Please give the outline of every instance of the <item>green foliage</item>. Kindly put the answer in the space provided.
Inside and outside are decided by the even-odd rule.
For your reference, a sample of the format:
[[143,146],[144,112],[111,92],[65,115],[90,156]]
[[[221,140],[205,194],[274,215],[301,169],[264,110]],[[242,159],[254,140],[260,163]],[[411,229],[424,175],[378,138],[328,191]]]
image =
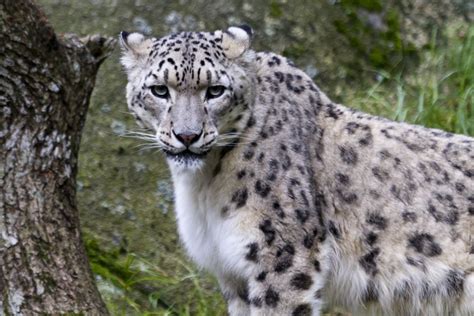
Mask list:
[[380,72],[380,81],[366,92],[360,93],[356,92],[346,98],[348,106],[359,108],[377,115],[384,116],[395,120],[413,123],[463,134],[474,135],[474,27],[458,26],[451,26],[446,32],[447,43],[441,45],[436,43],[436,32],[433,33],[431,45],[422,55],[422,61],[418,68],[407,71],[403,74],[394,75],[387,72]]
[[296,43],[289,45],[282,51],[282,55],[292,60],[297,60],[306,54],[306,47],[304,44],[300,43]]
[[277,19],[282,17],[284,13],[284,12],[280,4],[275,1],[272,1],[270,4],[270,8],[269,13],[271,17]]
[[341,3],[344,6],[349,7],[347,6],[362,8],[372,12],[380,12],[384,9],[383,8],[381,1],[377,0],[342,0]]
[[[416,50],[411,43],[405,42],[402,39],[400,20],[401,18],[397,8],[388,6],[387,12],[383,12],[382,2],[370,0],[345,0],[340,3],[345,13],[345,17],[336,19],[333,23],[337,31],[344,36],[351,46],[360,57],[354,60],[354,65],[359,68],[362,67],[362,60],[368,60],[373,67],[386,70],[391,69],[402,61],[403,63],[411,61],[417,54]],[[380,25],[373,25],[369,21],[368,14],[380,20]],[[377,37],[376,41],[370,40]]]

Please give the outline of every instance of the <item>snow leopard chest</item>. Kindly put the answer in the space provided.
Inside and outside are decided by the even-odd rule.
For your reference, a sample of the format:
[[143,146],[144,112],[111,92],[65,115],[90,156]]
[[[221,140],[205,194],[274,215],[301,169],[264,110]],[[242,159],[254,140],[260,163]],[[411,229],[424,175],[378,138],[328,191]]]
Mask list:
[[223,215],[225,202],[222,194],[202,185],[194,176],[188,175],[173,176],[175,195],[175,209],[180,237],[189,255],[199,266],[215,273],[223,273],[227,274],[232,271],[240,271],[242,254],[245,250],[245,243],[242,239],[242,229],[245,225],[239,217],[227,217]]

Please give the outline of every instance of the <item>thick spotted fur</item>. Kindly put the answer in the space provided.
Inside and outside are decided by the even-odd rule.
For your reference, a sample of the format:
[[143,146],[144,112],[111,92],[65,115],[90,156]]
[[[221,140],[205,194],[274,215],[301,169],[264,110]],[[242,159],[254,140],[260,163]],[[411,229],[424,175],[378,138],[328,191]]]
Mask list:
[[250,49],[251,30],[247,27],[232,27],[225,31],[179,33],[160,38],[148,38],[136,33],[121,35],[123,51],[122,62],[128,76],[127,97],[129,107],[141,126],[151,131],[151,138],[166,154],[174,184],[179,234],[190,257],[199,265],[217,276],[231,315],[319,315],[322,308],[338,305],[360,315],[474,315],[474,140],[468,137],[384,119],[356,111],[333,102],[300,70],[284,57],[271,53],[257,53]]

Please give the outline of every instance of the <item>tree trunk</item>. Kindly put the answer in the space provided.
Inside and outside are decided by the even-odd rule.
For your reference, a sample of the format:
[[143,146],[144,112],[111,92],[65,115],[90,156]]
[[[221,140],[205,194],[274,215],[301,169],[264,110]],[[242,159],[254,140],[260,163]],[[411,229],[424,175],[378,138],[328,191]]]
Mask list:
[[108,314],[95,284],[81,238],[76,200],[75,183],[79,145],[90,97],[99,65],[109,53],[114,45],[114,40],[96,36],[80,40],[74,36],[57,37],[46,18],[32,0],[0,0],[0,217],[0,314],[13,315],[27,315],[68,313],[94,315]]

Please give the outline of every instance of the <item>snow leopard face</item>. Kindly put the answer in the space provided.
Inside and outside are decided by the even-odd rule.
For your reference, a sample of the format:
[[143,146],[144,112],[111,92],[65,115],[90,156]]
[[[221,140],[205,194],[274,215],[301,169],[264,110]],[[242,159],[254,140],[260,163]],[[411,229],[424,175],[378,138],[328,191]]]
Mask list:
[[141,126],[153,131],[154,140],[167,156],[169,163],[186,168],[197,169],[203,164],[207,153],[217,146],[223,145],[243,128],[252,97],[252,79],[248,75],[247,68],[253,52],[248,50],[252,32],[249,27],[232,27],[225,31],[207,32],[185,32],[171,35],[161,38],[145,38],[142,34],[122,32],[120,38],[123,52],[122,63],[128,76],[127,95],[128,106]]

